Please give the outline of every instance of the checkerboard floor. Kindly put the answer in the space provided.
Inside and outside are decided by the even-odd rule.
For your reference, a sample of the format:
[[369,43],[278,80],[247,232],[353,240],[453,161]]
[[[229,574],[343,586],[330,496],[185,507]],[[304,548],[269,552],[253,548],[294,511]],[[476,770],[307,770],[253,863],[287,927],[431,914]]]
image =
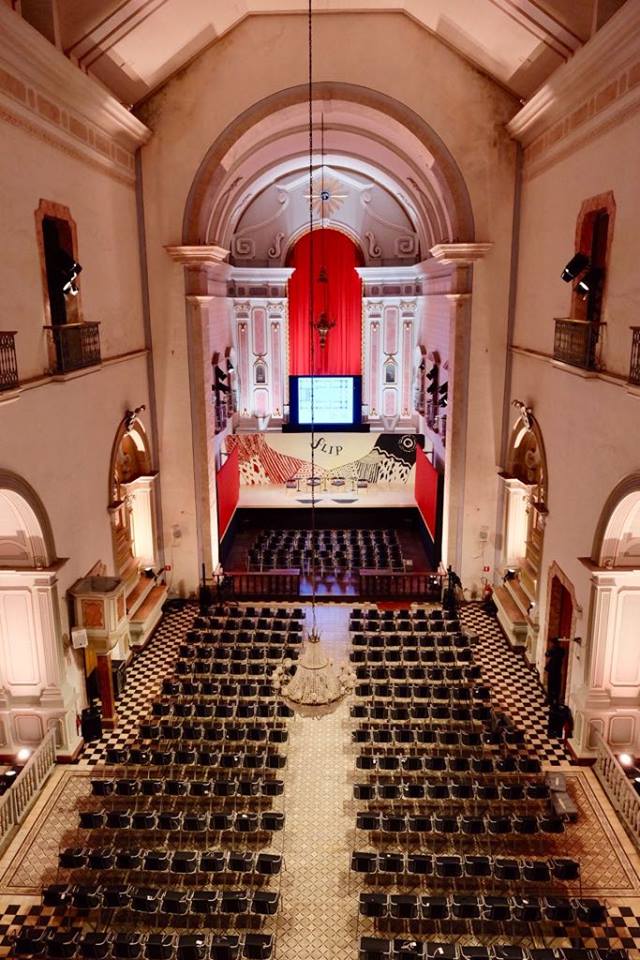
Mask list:
[[512,650],[509,646],[496,619],[485,613],[480,603],[467,603],[461,609],[460,614],[462,622],[467,629],[478,634],[479,642],[474,652],[483,672],[483,680],[491,686],[494,706],[508,714],[514,723],[525,734],[527,751],[547,765],[556,766],[572,760],[561,739],[552,739],[547,732],[548,708],[545,693],[536,670],[528,665],[522,655]]
[[[318,960],[352,960],[357,954],[355,935],[355,898],[347,892],[348,871],[344,870],[349,848],[353,815],[348,797],[353,761],[351,751],[344,748],[350,727],[343,704],[342,713],[319,721],[292,720],[293,736],[289,769],[285,774],[287,801],[287,827],[284,838],[289,883],[280,920],[276,960],[295,960],[307,954],[309,944],[314,943]],[[543,690],[534,671],[510,649],[496,621],[485,614],[479,604],[466,604],[460,612],[465,627],[478,633],[477,658],[483,669],[483,676],[493,689],[494,702],[525,733],[527,750],[548,765],[557,766],[570,759],[561,742],[548,737],[546,727],[548,711]],[[128,672],[126,691],[118,702],[119,728],[87,745],[79,763],[90,767],[104,761],[107,747],[135,742],[138,722],[146,715],[165,675],[172,670],[179,644],[198,609],[194,603],[181,609],[167,611],[149,646],[133,662]],[[557,927],[550,945],[628,949],[630,960],[640,960],[640,896],[607,901],[607,921],[602,927],[580,927],[569,932]],[[0,957],[9,955],[13,938],[23,925],[87,928],[92,918],[42,906],[33,896],[16,903],[16,897],[0,896]],[[319,625],[338,661],[348,653],[347,625],[349,613],[346,604],[323,606]],[[326,939],[320,942],[315,936],[324,930]],[[309,763],[309,757],[322,758],[322,762]]]
[[171,672],[177,656],[179,643],[184,637],[198,611],[196,603],[188,603],[181,609],[166,609],[161,622],[149,644],[135,659],[128,669],[125,691],[117,701],[118,727],[114,730],[105,731],[101,739],[88,743],[85,747],[78,763],[83,766],[90,766],[104,762],[107,748],[129,745],[135,741],[139,722],[148,714],[151,701],[159,691],[163,677]]

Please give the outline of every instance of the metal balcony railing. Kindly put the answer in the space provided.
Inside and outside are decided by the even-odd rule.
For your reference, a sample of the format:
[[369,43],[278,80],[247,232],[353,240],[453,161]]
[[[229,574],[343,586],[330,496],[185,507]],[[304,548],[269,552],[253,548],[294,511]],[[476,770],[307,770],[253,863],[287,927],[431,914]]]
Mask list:
[[99,329],[99,323],[95,322],[64,324],[45,327],[53,343],[55,350],[55,373],[66,373],[96,365],[101,363],[101,355]]
[[628,379],[628,383],[632,385],[640,386],[640,327],[631,327],[632,333],[632,344],[629,374]]
[[595,370],[595,348],[598,337],[598,326],[588,321],[568,319],[555,319],[554,359],[587,370]]
[[0,392],[17,388],[19,383],[15,346],[15,339],[16,331],[0,331]]

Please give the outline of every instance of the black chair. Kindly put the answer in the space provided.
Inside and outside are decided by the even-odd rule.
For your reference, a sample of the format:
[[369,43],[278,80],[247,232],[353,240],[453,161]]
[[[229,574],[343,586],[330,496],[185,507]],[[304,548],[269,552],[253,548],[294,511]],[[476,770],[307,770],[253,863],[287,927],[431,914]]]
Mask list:
[[501,857],[496,857],[493,861],[493,872],[495,879],[504,882],[518,882],[520,879],[520,865],[519,861],[513,858]]
[[251,913],[260,916],[274,916],[277,912],[279,900],[279,895],[277,891],[260,890],[254,893],[251,902]]
[[391,946],[390,941],[376,938],[366,937],[362,937],[360,943],[358,960],[388,960]]
[[263,851],[257,855],[255,863],[255,869],[256,873],[266,876],[272,876],[280,873],[282,865],[282,854],[275,854]]
[[370,852],[362,852],[354,851],[351,858],[351,869],[355,872],[365,874],[375,874],[377,867],[377,854]]
[[359,895],[359,911],[360,915],[370,918],[377,919],[386,917],[387,913],[387,895],[380,893],[365,893],[361,892]]
[[57,960],[70,960],[77,955],[80,931],[76,929],[62,930],[59,929],[51,933],[48,942],[48,956]]
[[176,960],[205,960],[207,953],[207,941],[205,935],[201,933],[194,934],[179,934],[176,952]]
[[[80,955],[87,960],[104,960],[109,954],[111,950],[111,941],[107,932],[103,931],[90,931],[85,933],[80,944]],[[156,960],[150,957],[149,960]]]
[[13,944],[13,955],[23,957],[39,957],[47,954],[48,940],[48,928],[44,927],[22,927],[19,932],[17,937]]
[[113,938],[112,943],[112,957],[122,960],[137,960],[142,954],[144,944],[142,934],[138,932],[117,932]]
[[211,942],[210,955],[213,960],[235,960],[238,956],[240,948],[240,936],[232,934],[221,935],[214,935]]
[[211,916],[217,912],[219,897],[218,891],[197,889],[193,891],[191,898],[190,907],[191,913],[198,915]]
[[412,920],[418,917],[419,902],[417,897],[405,894],[391,894],[389,898],[389,916],[394,920]]
[[177,938],[175,934],[171,933],[150,933],[146,936],[144,948],[144,953],[146,960],[172,960],[175,954]]
[[[259,934],[247,933],[244,938],[243,951],[243,957],[247,960],[269,960],[273,950],[273,936],[270,934]],[[185,960],[190,960],[190,958],[185,958]]]
[[512,914],[510,902],[507,897],[495,896],[484,896],[483,901],[482,916],[488,923],[503,924],[508,923],[511,919]]

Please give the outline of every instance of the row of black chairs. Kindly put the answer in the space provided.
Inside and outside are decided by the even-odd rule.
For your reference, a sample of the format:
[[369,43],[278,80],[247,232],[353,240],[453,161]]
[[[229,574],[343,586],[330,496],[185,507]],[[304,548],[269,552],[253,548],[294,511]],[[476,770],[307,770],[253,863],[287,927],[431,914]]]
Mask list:
[[425,774],[432,775],[469,774],[475,777],[501,775],[527,777],[541,773],[541,763],[535,758],[511,753],[495,757],[483,755],[451,755],[445,756],[434,754],[422,755],[418,754],[380,753],[360,753],[356,758],[356,770],[388,776],[395,773],[402,774]]
[[50,958],[54,960],[144,960],[237,960],[240,956],[246,960],[271,960],[274,942],[271,934],[251,933],[226,935],[202,931],[184,933],[92,930],[85,933],[76,928],[50,928],[38,926],[24,926],[13,943],[13,954],[18,957]]
[[408,621],[450,619],[448,611],[443,610],[441,606],[430,605],[428,606],[418,606],[396,610],[392,609],[386,609],[382,610],[375,606],[354,609],[350,616],[350,625],[360,622],[383,622]]
[[[389,721],[398,723],[429,722],[441,724],[445,723],[472,728],[493,723],[493,714],[491,708],[484,704],[472,706],[452,705],[440,703],[416,702],[408,697],[391,697],[389,703],[373,702],[353,705],[349,714],[355,719],[379,720],[385,723]],[[521,737],[517,733],[515,743],[522,743]],[[365,698],[367,694],[357,693],[360,697]],[[405,692],[404,686],[400,692]]]
[[284,785],[283,780],[258,778],[244,779],[240,778],[208,779],[167,778],[159,779],[154,778],[142,779],[105,776],[91,780],[92,795],[106,797],[112,796],[121,797],[175,797],[208,798],[245,797],[249,798],[258,797],[271,798],[283,795]]
[[[255,700],[258,696],[258,686],[254,684],[244,684],[236,686],[236,698],[221,696],[204,700],[182,699],[165,699],[153,701],[151,712],[153,717],[171,717],[205,719],[232,719],[236,718],[240,720],[261,719],[268,719],[277,715],[274,703],[268,705],[273,708],[269,712],[262,710],[259,714],[258,709],[260,704]],[[244,688],[241,696],[240,687]],[[248,693],[248,687],[252,692]]]
[[524,946],[520,944],[501,944],[493,943],[488,945],[470,944],[460,941],[440,942],[432,940],[424,941],[415,939],[399,938],[392,940],[377,938],[363,937],[360,942],[359,951],[359,960],[627,960],[628,954],[626,950],[614,949],[567,947],[542,947]]
[[399,748],[415,747],[425,749],[441,748],[448,751],[455,749],[467,750],[492,749],[504,746],[520,746],[523,741],[522,732],[514,728],[496,729],[456,729],[418,725],[417,721],[415,726],[405,726],[397,727],[384,723],[372,725],[360,724],[352,733],[352,741],[357,744],[385,744]]
[[89,886],[85,884],[51,884],[43,890],[43,905],[60,908],[70,906],[86,910],[99,909],[130,910],[135,914],[151,916],[226,915],[250,913],[259,916],[270,916],[277,912],[279,895],[277,891],[261,890],[205,889],[140,887],[128,884]]
[[[481,679],[483,673],[479,664],[473,664],[461,666],[452,665],[444,666],[425,664],[420,667],[420,674],[416,678],[417,682],[435,684],[460,685],[477,684]],[[356,664],[356,674],[361,667],[371,670],[385,670],[386,674],[374,675],[382,677],[386,675],[395,679],[401,675],[394,672],[400,670],[406,671],[408,663],[386,662],[383,651],[375,651],[375,658],[371,659],[365,651],[352,651],[351,662]],[[413,663],[408,669],[415,669],[417,664]],[[408,677],[405,671],[403,677]]]
[[561,857],[537,858],[495,857],[477,854],[465,855],[452,854],[440,855],[431,853],[392,851],[387,852],[353,851],[351,858],[351,870],[359,874],[400,882],[404,879],[428,879],[430,887],[435,883],[455,883],[467,879],[475,881],[490,882],[513,885],[521,882],[528,884],[572,883],[580,880],[580,865],[575,859]]
[[156,849],[72,847],[61,849],[59,853],[59,866],[61,870],[84,871],[139,871],[143,873],[168,873],[181,876],[232,874],[248,875],[254,873],[262,877],[269,877],[281,873],[283,855],[266,851],[257,852],[250,850],[214,850]]
[[201,659],[242,663],[248,662],[263,663],[268,659],[275,659],[276,650],[279,656],[288,655],[297,656],[299,644],[282,647],[274,646],[272,658],[268,656],[270,648],[265,645],[241,646],[222,646],[217,643],[213,644],[199,643],[180,643],[177,656],[182,659]]
[[[412,652],[408,649],[402,650],[396,663],[410,669],[422,668],[427,669],[431,666],[449,667],[465,667],[474,664],[473,651],[471,647],[457,648],[450,644],[437,644],[434,642],[422,644],[420,649]],[[388,655],[390,651],[380,651],[383,655],[380,659],[380,663],[387,661],[392,665]],[[368,661],[372,663],[376,662],[375,657],[370,657],[374,651],[370,650]],[[418,675],[415,679],[423,679],[424,673]]]
[[140,724],[139,729],[140,738],[145,741],[182,741],[223,742],[227,744],[285,744],[288,739],[288,730],[283,726],[271,726],[267,723],[259,725],[245,725],[217,722],[196,722],[188,718],[173,717],[168,721],[161,723],[146,721]]
[[422,645],[423,641],[427,645],[431,637],[435,643],[447,644],[449,638],[456,638],[460,644],[470,646],[475,643],[475,637],[464,632],[458,619],[450,620],[427,620],[412,622],[393,621],[351,626],[352,639],[359,647],[398,647]]
[[403,634],[394,633],[390,634],[377,633],[373,634],[363,633],[354,633],[351,638],[353,648],[357,651],[364,651],[369,657],[382,650],[386,656],[410,656],[412,651],[421,650],[427,650],[435,648],[445,650],[452,648],[462,650],[473,651],[473,643],[467,635],[456,630],[452,625],[450,630],[437,632],[426,631],[421,633]]
[[389,894],[381,892],[360,892],[359,897],[359,914],[373,919],[416,920],[443,922],[449,920],[470,922],[477,921],[502,924],[525,924],[556,923],[570,926],[578,922],[593,926],[604,921],[606,914],[605,906],[599,900],[556,896],[533,897],[524,895],[502,896],[454,894],[442,895],[420,894]]
[[177,767],[198,766],[207,768],[261,770],[281,770],[286,766],[287,756],[274,749],[250,751],[225,751],[223,743],[217,751],[202,748],[188,747],[173,749],[151,749],[147,746],[137,746],[108,748],[106,758],[108,764],[120,766],[128,765],[160,768],[164,771]]
[[509,837],[511,842],[516,837],[527,838],[563,834],[565,827],[563,819],[548,813],[537,816],[532,814],[510,815],[499,812],[482,816],[471,813],[456,814],[452,813],[407,812],[391,809],[387,811],[368,810],[359,812],[356,817],[356,829],[371,833],[380,833],[390,839],[398,839],[404,836],[410,841],[423,842],[427,834],[433,842],[469,839],[476,842],[483,838]]
[[267,834],[280,831],[284,828],[284,814],[279,811],[265,811],[261,813],[253,811],[217,811],[209,812],[177,809],[156,811],[151,809],[138,810],[106,809],[80,810],[79,817],[79,827],[83,830],[129,830],[137,832],[186,833],[201,835],[210,833],[219,834],[227,833],[242,834]]
[[253,699],[258,698],[256,705],[256,715],[267,717],[276,715],[282,717],[292,717],[292,710],[283,704],[270,702],[275,696],[274,690],[270,683],[264,684],[253,682],[243,684],[236,681],[232,683],[224,681],[196,680],[168,677],[163,680],[161,690],[165,696],[192,698],[198,697],[218,699],[237,698],[245,697]]
[[546,802],[550,797],[550,790],[546,783],[537,781],[522,783],[517,781],[465,780],[448,781],[443,779],[437,779],[418,782],[414,780],[386,783],[355,783],[353,789],[354,799],[358,801],[394,801],[398,800],[431,802],[441,804],[455,805],[460,804],[486,804]]
[[286,623],[293,621],[304,621],[305,615],[303,608],[299,607],[279,607],[240,605],[230,607],[212,607],[207,614],[201,613],[194,618],[192,629],[204,629],[209,628],[220,629],[233,623],[241,622],[244,618],[249,625],[260,622],[261,629],[272,625],[274,620]]
[[[246,663],[238,662],[195,659],[178,659],[174,667],[176,678],[194,676],[198,678],[207,677],[222,679],[226,677],[233,677],[237,680],[245,679],[250,681],[260,679],[265,683],[265,678],[269,677],[274,667],[274,662],[266,660],[260,663]],[[282,648],[278,661],[284,657],[294,660],[297,652],[292,648]]]
[[256,647],[269,651],[269,657],[273,658],[276,652],[284,646],[297,647],[302,643],[303,635],[300,628],[291,624],[287,631],[263,630],[259,631],[246,629],[226,630],[220,632],[208,630],[204,631],[192,630],[188,631],[183,642],[187,644],[194,644],[206,646],[218,646],[227,649],[245,648],[252,648]]
[[491,687],[479,683],[467,685],[442,683],[436,684],[425,682],[408,684],[406,680],[406,673],[403,667],[392,668],[404,673],[404,678],[397,676],[384,667],[357,667],[355,673],[358,680],[365,680],[364,673],[371,682],[360,682],[356,684],[355,691],[356,696],[371,698],[384,698],[385,694],[380,692],[389,689],[391,697],[427,701],[438,704],[469,704],[486,703],[491,700]]

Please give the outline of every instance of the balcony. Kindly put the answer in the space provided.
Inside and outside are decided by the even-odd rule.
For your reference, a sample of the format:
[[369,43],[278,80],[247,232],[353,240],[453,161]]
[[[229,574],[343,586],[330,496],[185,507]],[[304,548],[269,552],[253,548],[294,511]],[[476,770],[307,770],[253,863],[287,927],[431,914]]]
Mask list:
[[632,344],[628,384],[640,387],[640,327],[631,327],[632,333]]
[[88,323],[71,323],[44,327],[47,331],[52,347],[52,355],[54,372],[58,374],[65,374],[85,368],[101,364],[101,356],[99,330],[99,323]]
[[586,370],[595,370],[595,348],[598,338],[598,326],[587,321],[572,319],[555,319],[555,330],[553,355],[555,360]]
[[0,393],[9,390],[13,390],[19,388],[19,382],[15,348],[15,339],[16,331],[0,331]]

